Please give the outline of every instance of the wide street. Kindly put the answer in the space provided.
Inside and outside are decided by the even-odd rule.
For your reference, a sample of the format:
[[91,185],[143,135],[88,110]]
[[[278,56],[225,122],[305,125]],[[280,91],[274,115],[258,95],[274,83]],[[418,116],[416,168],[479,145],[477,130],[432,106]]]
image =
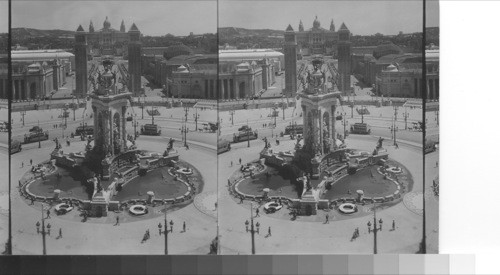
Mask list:
[[[77,211],[73,211],[62,217],[54,216],[47,220],[52,226],[53,233],[47,237],[47,254],[164,254],[164,238],[159,236],[157,226],[163,219],[163,215],[150,219],[138,219],[130,217],[128,213],[117,214],[110,212],[108,218],[90,218],[88,222],[82,223]],[[174,145],[180,154],[180,158],[195,166],[203,176],[204,186],[202,193],[196,196],[194,203],[182,208],[168,213],[168,221],[173,220],[175,225],[173,234],[169,234],[169,250],[171,254],[207,254],[209,250],[209,244],[216,235],[217,226],[215,205],[217,187],[216,172],[206,163],[214,163],[215,155],[215,146],[192,142],[189,150],[184,149],[179,142]],[[32,206],[27,202],[20,198],[18,188],[13,188],[11,196],[12,200],[13,254],[41,254],[42,248],[42,237],[37,233],[35,224],[41,218],[41,206],[39,202]],[[55,144],[51,141],[42,143],[42,148],[26,146],[22,152],[12,155],[12,182],[16,183],[19,178],[29,170],[29,160],[33,158],[33,163],[38,163],[49,159],[49,155]],[[142,149],[162,152],[165,148],[168,140],[164,137],[151,137],[141,136],[137,141],[138,147]],[[63,151],[82,151],[85,143],[74,139],[69,147],[64,144]],[[151,233],[151,239],[141,245],[141,240],[147,228]],[[121,226],[113,226],[116,215],[120,216]],[[201,133],[199,139],[205,139],[216,134],[209,134]],[[63,231],[63,238],[56,238],[60,227]],[[187,226],[187,232],[181,233],[183,221]],[[25,166],[21,167],[23,161]]]
[[[332,210],[329,215],[334,218],[330,224],[323,224],[325,212],[318,212],[319,221],[301,221],[300,217],[294,221],[290,221],[274,218],[272,214],[268,215],[263,214],[255,220],[261,224],[261,234],[256,236],[256,249],[258,254],[301,253],[316,253],[320,254],[339,253],[373,253],[373,234],[368,234],[366,224],[372,217],[368,216],[339,221],[335,221],[335,216],[340,214]],[[379,234],[378,247],[380,253],[417,253],[422,234],[422,207],[421,203],[422,193],[422,160],[421,150],[416,144],[400,142],[399,150],[388,144],[384,146],[388,151],[390,157],[406,166],[412,173],[414,184],[413,191],[407,194],[409,199],[408,203],[402,202],[394,206],[377,212],[377,218],[382,218],[385,223],[386,229]],[[247,202],[242,205],[229,196],[229,192],[225,189],[219,189],[219,202],[221,206],[219,214],[219,222],[222,250],[223,254],[251,253],[250,234],[245,232],[244,221],[250,219],[250,210]],[[226,180],[239,166],[230,168],[229,164],[232,160],[235,164],[241,156],[243,163],[257,160],[259,152],[265,144],[259,140],[253,142],[251,147],[247,148],[245,143],[234,146],[230,152],[219,155],[219,180]],[[377,137],[369,136],[352,136],[347,139],[348,147],[371,151],[375,146]],[[353,231],[357,226],[360,230],[360,238],[352,242],[350,241]],[[280,143],[280,148],[290,147],[294,141],[288,141]],[[265,238],[268,226],[271,226],[273,236]],[[396,231],[388,230],[393,219],[396,223]],[[369,211],[371,206],[367,205],[361,211]],[[222,182],[218,186],[224,186]],[[279,211],[288,211],[284,209]]]

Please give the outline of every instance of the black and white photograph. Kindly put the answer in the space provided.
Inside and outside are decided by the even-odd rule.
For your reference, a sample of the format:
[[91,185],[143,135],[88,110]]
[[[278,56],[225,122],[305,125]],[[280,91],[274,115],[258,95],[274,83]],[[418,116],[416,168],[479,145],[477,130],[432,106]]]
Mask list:
[[217,162],[217,100],[208,93],[208,82],[217,78],[217,2],[209,1],[12,1],[12,102],[11,181],[12,253],[16,255],[173,254],[217,254],[217,175],[214,168]]
[[[219,1],[219,121],[221,130],[218,137],[219,220],[221,254],[381,254],[438,253],[438,238],[426,238],[425,218],[437,230],[437,207],[424,211],[424,192],[431,189],[432,183],[424,182],[423,146],[425,122],[423,115],[423,1]],[[439,65],[438,17],[435,11],[428,14],[427,26],[431,27],[437,37],[428,45],[434,65]],[[433,70],[431,83],[438,85],[439,76]],[[432,102],[439,96],[437,90],[433,95]],[[433,126],[433,134],[438,135],[437,128]]]
[[8,241],[9,237],[9,186],[8,169],[9,155],[8,151],[9,145],[9,133],[10,125],[8,117],[8,44],[8,21],[9,17],[8,10],[8,1],[1,0],[0,3],[0,176],[0,206],[0,251],[4,254],[10,253]]

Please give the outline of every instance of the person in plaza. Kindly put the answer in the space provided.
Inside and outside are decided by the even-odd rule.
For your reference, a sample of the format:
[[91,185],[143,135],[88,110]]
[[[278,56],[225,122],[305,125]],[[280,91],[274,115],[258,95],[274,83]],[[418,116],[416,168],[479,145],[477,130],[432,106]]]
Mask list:
[[31,197],[31,205],[34,205],[34,199],[35,198]]
[[395,220],[393,220],[392,223],[392,229],[394,232],[395,228]]
[[32,167],[33,163],[33,160],[31,158],[30,160],[30,164]]
[[50,210],[47,210],[46,215],[47,213],[47,218],[46,216],[47,219],[51,218],[50,215]]
[[24,166],[24,162],[21,163],[21,168],[25,167]]
[[257,231],[256,231],[258,235],[259,233],[260,224],[258,221],[256,224]]
[[215,208],[214,211],[217,210],[218,203],[216,201],[214,204]]
[[240,202],[238,203],[243,204],[244,200],[244,197],[242,196],[240,196]]
[[230,162],[230,167],[233,167],[233,161]]
[[399,146],[397,142],[395,144],[395,148],[398,149],[399,149]]
[[62,238],[63,237],[62,234],[62,227],[61,229],[60,227],[59,232],[58,238]]
[[326,214],[325,219],[325,224],[328,224],[329,222],[329,216],[330,215]]
[[259,212],[259,208],[257,208],[256,211],[256,216],[254,217],[260,217]]
[[119,216],[116,216],[116,221],[115,226],[119,225]]
[[239,159],[239,163],[241,166],[242,162],[242,159],[240,157]]
[[183,225],[183,232],[186,232],[186,224],[184,220]]
[[272,236],[271,232],[271,228],[269,225],[268,230],[268,236]]

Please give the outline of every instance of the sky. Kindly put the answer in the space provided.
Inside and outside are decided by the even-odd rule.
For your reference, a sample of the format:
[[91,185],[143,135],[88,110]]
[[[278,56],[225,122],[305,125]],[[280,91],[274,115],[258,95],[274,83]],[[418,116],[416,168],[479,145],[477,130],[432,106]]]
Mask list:
[[0,0],[0,33],[7,33],[8,31],[8,1],[2,0]]
[[[305,29],[311,28],[315,17],[317,15],[322,27],[328,29],[333,18],[337,30],[343,21],[354,35],[368,35],[377,33],[388,34],[396,34],[400,31],[406,33],[422,31],[422,22],[423,6],[422,1],[395,0],[383,1],[371,0],[365,1],[361,0],[339,1],[230,1],[219,1],[219,26],[224,27],[239,27],[253,29],[268,29],[285,30],[289,23],[297,31],[301,19]],[[438,1],[428,2],[427,26],[439,26],[438,9]]]
[[123,18],[127,32],[133,22],[135,22],[140,31],[145,35],[164,35],[168,33],[180,36],[189,35],[190,31],[196,34],[207,33],[215,33],[217,29],[217,5],[215,1],[12,1],[12,28],[21,27],[44,29],[76,30],[80,23],[86,32],[92,19],[95,30],[101,29],[107,15],[113,29],[119,29]]

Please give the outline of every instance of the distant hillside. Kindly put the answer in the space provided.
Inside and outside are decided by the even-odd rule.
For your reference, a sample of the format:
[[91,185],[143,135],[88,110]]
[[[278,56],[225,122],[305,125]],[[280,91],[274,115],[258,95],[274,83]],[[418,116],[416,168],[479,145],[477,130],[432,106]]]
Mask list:
[[12,28],[11,31],[12,32],[12,36],[18,39],[21,39],[29,37],[65,37],[74,36],[75,31],[61,30],[42,30],[30,28]]
[[270,37],[281,36],[285,35],[283,30],[261,29],[250,29],[231,27],[223,27],[218,29],[219,35],[223,37],[226,36],[251,36]]

